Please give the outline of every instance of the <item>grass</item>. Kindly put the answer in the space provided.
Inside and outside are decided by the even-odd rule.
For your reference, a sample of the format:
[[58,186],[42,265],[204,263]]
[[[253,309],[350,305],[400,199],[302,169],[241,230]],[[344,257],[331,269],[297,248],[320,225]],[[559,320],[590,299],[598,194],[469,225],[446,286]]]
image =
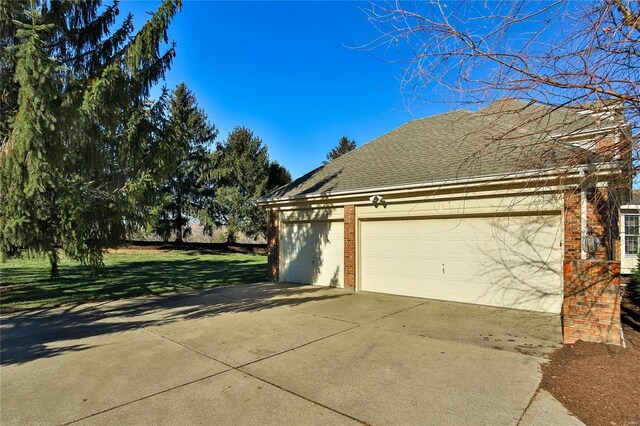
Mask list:
[[0,304],[3,313],[26,309],[45,308],[91,301],[113,300],[148,294],[158,294],[264,281],[267,274],[267,258],[261,255],[178,250],[155,250],[123,249],[105,254],[105,273],[96,276],[91,274],[91,268],[63,258],[60,264],[60,278],[52,281],[49,277],[49,262],[44,259],[13,259],[0,264]]

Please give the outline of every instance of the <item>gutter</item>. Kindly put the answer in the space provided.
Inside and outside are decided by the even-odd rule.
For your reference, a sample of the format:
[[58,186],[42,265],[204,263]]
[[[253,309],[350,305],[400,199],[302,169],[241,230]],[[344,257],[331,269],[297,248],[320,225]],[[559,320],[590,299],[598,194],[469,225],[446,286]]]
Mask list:
[[560,169],[556,168],[514,173],[496,174],[473,178],[465,178],[424,183],[379,187],[362,188],[355,190],[299,195],[284,197],[271,197],[258,200],[258,205],[268,205],[307,201],[321,200],[329,198],[335,199],[368,194],[375,192],[389,193],[398,192],[413,192],[438,187],[445,187],[449,188],[462,185],[466,186],[475,186],[489,182],[526,182],[546,180],[551,177],[568,176],[561,173],[563,171],[569,172],[569,177],[584,177],[586,169],[594,170],[600,174],[611,174],[611,171],[620,171],[617,163],[604,163],[599,165]]
[[603,127],[598,129],[594,129],[590,130],[565,133],[560,133],[553,135],[548,136],[553,139],[567,139],[583,137],[583,136],[587,137],[593,135],[597,135],[603,133],[610,133],[611,130],[615,130],[620,129],[620,125],[613,125],[615,126]]

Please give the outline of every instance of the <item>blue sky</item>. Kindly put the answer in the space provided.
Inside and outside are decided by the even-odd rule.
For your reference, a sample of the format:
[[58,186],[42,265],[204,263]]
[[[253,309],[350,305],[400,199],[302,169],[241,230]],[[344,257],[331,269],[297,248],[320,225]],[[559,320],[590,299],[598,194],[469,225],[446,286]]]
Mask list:
[[[364,2],[236,2],[184,1],[182,12],[175,19],[169,35],[177,44],[177,55],[166,80],[167,87],[172,88],[183,81],[194,91],[200,105],[220,131],[219,139],[223,139],[237,125],[246,126],[255,132],[269,148],[271,158],[286,166],[295,178],[320,165],[328,152],[344,134],[360,145],[412,119],[445,111],[447,107],[432,106],[410,113],[403,105],[398,78],[403,71],[400,65],[374,58],[361,50],[349,48],[371,41],[377,34],[361,9],[368,5]],[[157,2],[121,2],[121,13],[134,12],[138,29],[145,18],[145,11],[155,9]]]

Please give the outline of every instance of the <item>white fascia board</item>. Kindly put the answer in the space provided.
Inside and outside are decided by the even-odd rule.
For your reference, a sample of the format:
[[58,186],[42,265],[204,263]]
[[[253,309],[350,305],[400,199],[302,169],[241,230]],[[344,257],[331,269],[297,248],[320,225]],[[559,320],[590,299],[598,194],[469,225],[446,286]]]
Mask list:
[[464,188],[481,185],[488,183],[530,183],[534,181],[543,181],[558,177],[584,177],[585,170],[592,169],[607,175],[620,171],[618,165],[614,163],[604,163],[592,166],[584,165],[578,167],[545,169],[514,173],[487,175],[475,178],[463,178],[425,183],[382,187],[364,188],[360,189],[325,193],[263,199],[257,202],[261,205],[274,205],[284,203],[304,202],[343,198],[375,193],[388,193],[397,191],[408,192],[416,192],[436,188],[453,188],[460,186]]
[[[542,184],[537,187],[526,186],[486,190],[486,185],[464,186],[460,191],[439,193],[437,188],[427,195],[424,191],[409,191],[383,192],[376,193],[384,196],[385,202],[400,203],[411,203],[425,201],[442,201],[459,199],[461,194],[470,199],[499,197],[530,196],[553,194],[568,190],[575,189],[576,185],[558,185],[550,186]],[[347,198],[333,199],[309,200],[270,205],[277,206],[280,211],[297,210],[302,209],[338,208],[348,205],[371,205],[368,192],[367,194],[351,196]]]
[[574,133],[571,132],[567,133],[561,133],[549,136],[550,138],[555,139],[577,138],[597,135],[603,133],[611,133],[612,130],[619,130],[621,126],[619,125],[613,125],[615,126],[603,127],[603,128],[584,131],[578,131]]

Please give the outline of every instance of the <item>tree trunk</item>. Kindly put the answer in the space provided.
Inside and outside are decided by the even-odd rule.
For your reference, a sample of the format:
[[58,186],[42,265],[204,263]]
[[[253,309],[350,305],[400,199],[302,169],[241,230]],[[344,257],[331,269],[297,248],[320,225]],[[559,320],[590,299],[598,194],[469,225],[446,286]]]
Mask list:
[[182,208],[182,196],[181,192],[182,184],[181,180],[179,181],[178,190],[176,204],[177,208],[176,215],[176,243],[182,243],[183,241]]
[[181,212],[181,207],[179,207],[176,218],[176,242],[178,243],[182,243],[183,241],[183,229],[182,220],[183,220]]
[[232,231],[228,231],[227,234],[227,245],[231,244],[236,242],[235,234],[236,233]]
[[57,279],[59,276],[59,271],[58,266],[59,260],[59,256],[56,249],[54,247],[49,253],[49,259],[51,268],[50,269],[50,278],[53,279]]

